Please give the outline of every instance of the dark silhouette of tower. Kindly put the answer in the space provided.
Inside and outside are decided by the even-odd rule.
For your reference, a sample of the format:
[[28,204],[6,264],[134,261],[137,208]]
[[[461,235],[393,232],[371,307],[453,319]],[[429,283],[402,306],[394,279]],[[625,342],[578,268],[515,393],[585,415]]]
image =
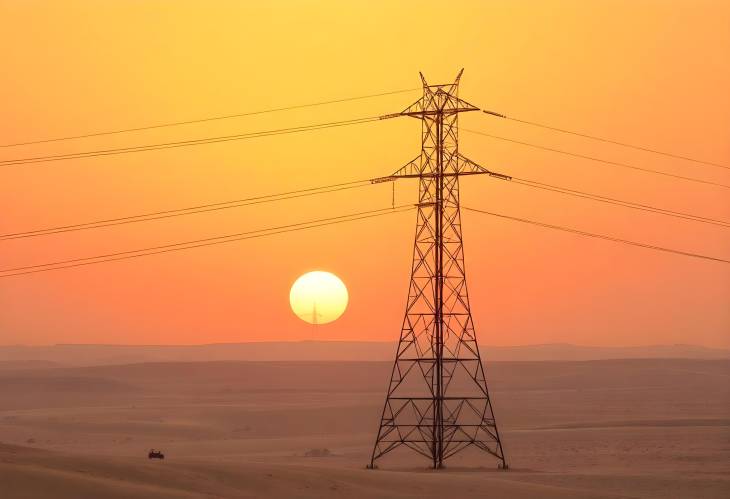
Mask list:
[[507,466],[493,411],[470,310],[466,281],[459,199],[459,176],[485,174],[506,178],[510,177],[489,171],[460,154],[458,148],[458,113],[480,110],[458,97],[458,87],[463,69],[452,84],[429,85],[421,73],[423,96],[400,114],[422,120],[422,147],[420,155],[391,175],[375,181],[388,181],[404,178],[419,178],[419,197],[413,259],[408,299],[398,347],[378,432],[369,467],[374,467],[376,460],[395,449],[404,446],[428,458],[436,469],[443,467],[444,460],[472,445],[495,457],[503,469]]
[[319,324],[319,318],[323,316],[322,315],[321,313],[317,312],[316,304],[316,300],[314,300],[313,303],[312,314],[312,318],[311,322],[314,326],[315,325]]

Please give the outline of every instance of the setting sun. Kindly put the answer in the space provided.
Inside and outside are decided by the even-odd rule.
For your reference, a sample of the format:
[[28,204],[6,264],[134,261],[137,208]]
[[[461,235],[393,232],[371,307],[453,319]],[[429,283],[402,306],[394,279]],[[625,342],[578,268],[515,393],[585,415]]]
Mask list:
[[344,313],[348,303],[348,294],[347,289],[342,280],[330,272],[318,271],[312,271],[303,275],[296,280],[290,291],[290,305],[295,314],[303,320],[312,324],[322,324],[334,321]]

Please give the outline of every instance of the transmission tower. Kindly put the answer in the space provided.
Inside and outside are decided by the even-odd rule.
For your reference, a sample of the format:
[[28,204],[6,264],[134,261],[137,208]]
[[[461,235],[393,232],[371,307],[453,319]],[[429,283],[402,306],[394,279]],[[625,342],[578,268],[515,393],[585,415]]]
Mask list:
[[424,96],[397,115],[420,119],[422,123],[422,147],[419,156],[391,175],[375,181],[391,181],[403,178],[419,178],[419,197],[413,259],[408,299],[398,347],[378,432],[369,467],[375,467],[375,461],[399,447],[404,446],[429,459],[435,469],[442,468],[445,460],[470,446],[476,447],[498,459],[501,469],[507,466],[493,411],[470,310],[466,282],[459,199],[459,176],[484,174],[510,179],[506,176],[486,170],[458,152],[458,113],[480,110],[458,97],[458,88],[463,68],[452,84],[429,85],[421,73]]

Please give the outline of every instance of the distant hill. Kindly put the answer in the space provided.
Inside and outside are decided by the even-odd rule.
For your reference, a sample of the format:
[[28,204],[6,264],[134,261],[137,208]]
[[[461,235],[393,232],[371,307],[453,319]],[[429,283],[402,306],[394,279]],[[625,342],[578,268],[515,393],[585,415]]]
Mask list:
[[665,358],[706,359],[730,359],[730,350],[683,344],[622,347],[603,347],[583,346],[568,344],[543,344],[541,345],[534,345],[498,347],[482,347],[486,352],[487,359],[496,360],[532,360],[536,361],[555,360],[605,360],[610,359]]
[[[182,346],[176,345],[108,345],[64,344],[45,346],[0,346],[0,368],[31,368],[35,367],[100,365],[123,364],[146,362],[184,362],[234,360],[257,361],[386,361],[394,359],[395,343],[385,342],[349,342],[303,341],[299,342],[265,342]],[[508,346],[480,346],[482,354],[487,361],[549,361],[654,358],[716,359],[730,359],[730,350],[711,348],[693,345],[662,345],[631,347],[596,347],[565,344],[546,344],[540,345]]]
[[55,362],[44,360],[0,360],[0,370],[34,369],[58,367],[62,367],[64,365]]

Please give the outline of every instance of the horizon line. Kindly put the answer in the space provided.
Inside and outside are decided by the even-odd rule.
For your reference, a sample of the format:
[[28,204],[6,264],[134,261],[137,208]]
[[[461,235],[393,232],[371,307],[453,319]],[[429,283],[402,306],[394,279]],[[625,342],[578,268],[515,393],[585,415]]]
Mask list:
[[[19,343],[11,344],[0,344],[0,348],[17,347],[32,348],[55,347],[97,347],[138,348],[147,347],[170,348],[174,347],[183,348],[249,345],[296,344],[306,343],[339,344],[395,344],[398,340],[321,340],[305,339],[307,340],[256,341],[224,342],[180,344],[176,343],[164,344],[102,343],[66,343],[26,344]],[[632,345],[590,345],[560,342],[554,343],[545,343],[502,345],[479,344],[479,348],[518,348],[541,347],[567,347],[608,349],[617,348],[621,349],[671,347],[689,347],[730,351],[730,346],[712,346],[689,343],[663,343]]]

